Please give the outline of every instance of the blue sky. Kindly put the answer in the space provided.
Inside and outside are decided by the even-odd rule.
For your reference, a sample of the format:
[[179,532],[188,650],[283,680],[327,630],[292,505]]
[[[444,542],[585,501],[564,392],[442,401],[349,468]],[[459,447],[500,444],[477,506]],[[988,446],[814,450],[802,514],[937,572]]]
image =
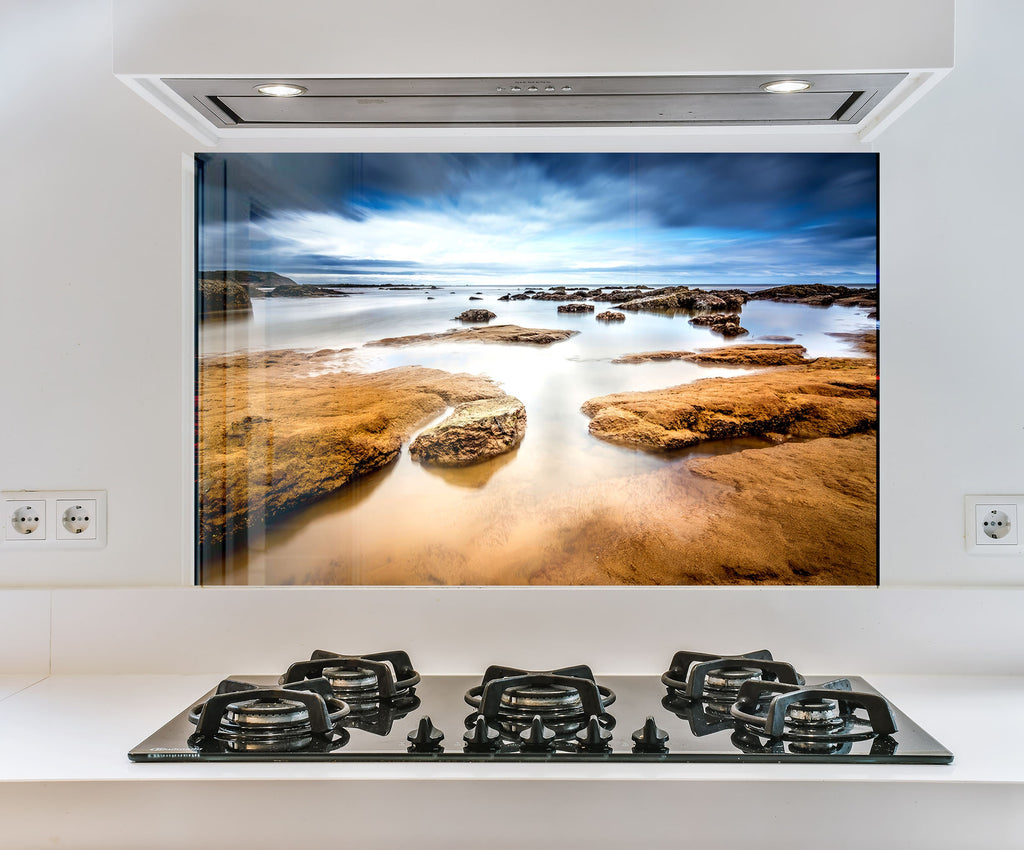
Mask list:
[[204,154],[203,269],[244,268],[291,273],[389,274],[504,279],[562,275],[607,283],[767,284],[823,281],[871,284],[876,282],[877,160],[875,154],[483,154]]

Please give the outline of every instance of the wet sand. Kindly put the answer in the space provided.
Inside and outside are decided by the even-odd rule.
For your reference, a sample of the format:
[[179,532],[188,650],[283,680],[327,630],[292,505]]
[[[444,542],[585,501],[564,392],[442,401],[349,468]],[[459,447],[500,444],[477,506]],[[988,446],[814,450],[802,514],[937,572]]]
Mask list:
[[[516,460],[516,450],[464,470],[431,473],[428,479],[444,481],[444,502],[436,500],[437,489],[409,489],[383,511],[363,510],[358,523],[337,534],[346,505],[370,504],[391,474],[408,440],[459,401],[499,396],[503,391],[486,378],[412,366],[368,374],[347,370],[346,351],[330,350],[313,355],[285,352],[205,358],[201,370],[201,485],[207,504],[203,527],[211,557],[204,583],[469,585],[682,584],[873,584],[876,580],[876,439],[873,428],[861,422],[857,433],[773,444],[765,439],[730,440],[703,444],[698,452],[670,453],[658,467],[541,494],[524,482],[502,479]],[[269,519],[272,535],[294,538],[304,556],[282,555],[264,547]],[[230,563],[215,563],[219,550],[231,554]],[[875,364],[865,358],[855,365],[873,372]],[[329,521],[333,537],[321,533]]]

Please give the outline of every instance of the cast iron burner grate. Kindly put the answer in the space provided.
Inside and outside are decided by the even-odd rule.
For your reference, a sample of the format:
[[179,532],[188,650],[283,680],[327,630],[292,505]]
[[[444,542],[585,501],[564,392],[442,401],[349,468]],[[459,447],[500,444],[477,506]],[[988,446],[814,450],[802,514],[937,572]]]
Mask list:
[[837,679],[812,687],[807,687],[777,682],[751,681],[742,686],[730,713],[743,727],[739,732],[770,740],[775,748],[785,741],[792,752],[824,753],[840,751],[853,742],[874,739],[873,751],[895,751],[895,742],[891,737],[897,728],[889,703],[878,694],[853,692],[849,679]]
[[662,681],[667,687],[671,695],[688,700],[704,699],[718,701],[725,699],[731,704],[744,682],[757,680],[782,682],[795,685],[803,684],[804,680],[790,663],[774,661],[770,650],[760,650],[742,655],[728,656],[682,651],[674,655],[668,671],[662,675]]
[[189,709],[188,718],[197,728],[187,742],[195,750],[216,751],[292,753],[306,751],[327,752],[344,746],[349,736],[339,725],[343,718],[350,713],[350,705],[334,697],[327,679],[319,678],[277,687],[266,687],[242,681],[228,679],[219,683],[215,695]]
[[319,677],[327,678],[336,697],[355,703],[394,703],[412,695],[415,686],[420,682],[421,678],[412,665],[409,655],[403,651],[395,651],[357,655],[346,655],[315,649],[309,661],[302,661],[291,664],[280,680],[283,685]]
[[795,685],[803,685],[804,679],[790,663],[774,661],[770,650],[760,650],[742,655],[727,656],[685,651],[675,653],[668,669],[660,678],[669,691],[661,704],[681,719],[688,721],[692,734],[701,737],[733,727],[737,724],[731,714],[731,709],[743,685],[748,682],[779,681]]
[[[615,701],[615,694],[610,688],[598,684],[591,669],[583,665],[548,671],[535,671],[492,665],[486,670],[481,684],[470,688],[465,695],[465,701],[477,711],[466,719],[466,728],[474,730],[475,740],[467,736],[467,746],[491,746],[483,737],[483,728],[491,728],[500,734],[501,741],[494,740],[493,745],[541,749],[560,748],[565,745],[565,740],[583,731],[593,719],[604,729],[613,729],[615,720],[605,709]],[[596,747],[595,733],[580,739]]]
[[334,697],[348,703],[352,712],[344,721],[345,727],[358,728],[382,736],[390,733],[394,722],[406,716],[421,705],[414,688],[422,680],[405,651],[394,651],[357,655],[344,655],[323,650],[315,650],[308,661],[292,663],[280,680],[285,685],[323,676],[329,683]]

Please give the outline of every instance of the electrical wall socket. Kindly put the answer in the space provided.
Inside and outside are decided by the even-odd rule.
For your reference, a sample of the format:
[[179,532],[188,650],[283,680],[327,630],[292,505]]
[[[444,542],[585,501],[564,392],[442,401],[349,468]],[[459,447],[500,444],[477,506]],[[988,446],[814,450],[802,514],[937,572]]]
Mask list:
[[27,550],[103,548],[106,544],[107,496],[105,491],[0,491],[0,509],[5,531],[0,536],[0,546]]
[[97,532],[97,499],[57,499],[55,511],[57,521],[56,528],[56,540],[95,540]]
[[1024,555],[1024,537],[1019,530],[1019,524],[1024,518],[1024,496],[965,496],[965,542],[968,553],[978,555],[993,555],[997,556]]
[[42,541],[46,539],[46,518],[45,513],[46,507],[45,500],[26,499],[7,499],[3,500],[4,539],[10,541]]

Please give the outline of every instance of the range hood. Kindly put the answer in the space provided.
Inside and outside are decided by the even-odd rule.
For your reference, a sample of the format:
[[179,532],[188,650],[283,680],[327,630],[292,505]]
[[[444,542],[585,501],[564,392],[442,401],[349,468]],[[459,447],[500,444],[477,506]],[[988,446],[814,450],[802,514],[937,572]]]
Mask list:
[[[457,134],[521,135],[553,126],[596,137],[602,128],[624,128],[640,134],[779,133],[854,134],[863,142],[895,118],[952,68],[954,0],[789,0],[784,6],[756,0],[635,0],[627,4],[572,0],[519,0],[511,7],[474,0],[390,0],[386,3],[297,0],[281,5],[265,0],[113,0],[115,74],[154,106],[208,144],[233,139],[354,137],[379,129],[401,133],[404,128],[437,128]],[[782,94],[764,90],[765,83],[795,79],[807,83],[804,91]],[[286,82],[302,92],[296,97],[260,95],[258,86]]]
[[[285,128],[341,127],[550,126],[753,126],[858,124],[908,75],[904,73],[810,75],[800,79],[808,88],[794,93],[774,93],[762,87],[780,79],[777,75],[687,76],[502,77],[370,79],[242,79],[170,78],[162,82],[216,127]],[[301,90],[297,96],[268,96],[258,91],[269,82],[286,82]]]

